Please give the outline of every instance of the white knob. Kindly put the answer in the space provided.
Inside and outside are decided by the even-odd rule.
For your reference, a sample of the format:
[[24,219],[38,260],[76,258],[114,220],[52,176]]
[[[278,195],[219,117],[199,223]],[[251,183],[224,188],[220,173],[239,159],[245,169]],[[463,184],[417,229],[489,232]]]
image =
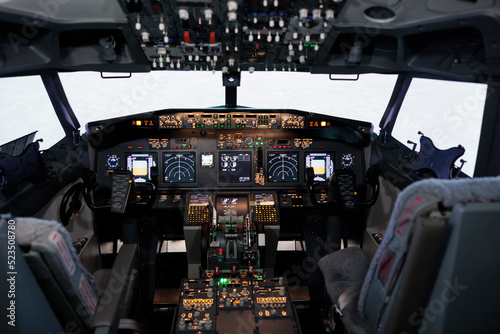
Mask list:
[[313,19],[317,20],[318,19],[321,17],[321,9],[313,9],[312,12]]
[[303,49],[303,45],[301,40],[298,47],[299,52],[300,51],[304,50]]
[[279,42],[280,40],[279,32],[277,30],[275,38],[275,42]]
[[149,42],[149,36],[150,36],[149,32],[141,32],[141,36],[143,41],[145,42]]
[[270,30],[269,33],[267,37],[267,41],[270,42],[272,41],[272,37],[271,32]]
[[304,64],[305,62],[305,56],[301,55],[300,57],[299,55],[299,60],[301,64]]
[[209,24],[211,24],[211,20],[213,15],[213,10],[209,8],[208,8],[204,10],[204,14],[206,22],[207,21],[209,21]]
[[279,21],[279,25],[280,27],[284,27],[285,22],[284,22],[283,18],[280,17]]
[[178,12],[180,19],[184,20],[188,20],[189,18],[189,13],[186,9],[182,8],[178,10]]
[[238,3],[235,1],[228,1],[227,3],[228,11],[236,11],[238,8]]
[[306,19],[308,15],[308,9],[306,8],[301,8],[299,11],[299,19]]
[[254,39],[252,31],[251,30],[248,38],[248,39],[251,43]]
[[292,35],[293,40],[294,39],[297,39],[298,37],[298,32],[296,31],[294,31]]
[[307,32],[305,36],[305,41],[308,42],[310,41],[310,36],[308,32]]
[[328,21],[329,20],[334,18],[334,10],[330,9],[327,9],[325,12],[325,17]]
[[275,23],[274,19],[271,18],[269,21],[269,25],[272,29],[275,25]]
[[324,37],[326,37],[324,32],[322,30],[320,33],[320,39],[322,40],[326,38]]
[[255,67],[251,66],[249,68],[249,73],[251,74],[255,71]]
[[228,12],[227,17],[228,15],[228,21],[232,22],[236,21],[237,17],[237,13],[235,12]]

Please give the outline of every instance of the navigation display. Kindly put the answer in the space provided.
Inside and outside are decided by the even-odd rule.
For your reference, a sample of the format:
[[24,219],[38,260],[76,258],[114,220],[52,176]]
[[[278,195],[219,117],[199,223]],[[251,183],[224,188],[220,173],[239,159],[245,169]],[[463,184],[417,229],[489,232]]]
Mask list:
[[145,182],[151,180],[151,167],[157,166],[157,153],[127,153],[127,170],[132,171],[133,177],[135,182]]
[[268,170],[268,182],[294,182],[298,181],[298,164],[298,152],[272,152],[268,152],[268,158],[267,162]]
[[169,183],[186,183],[195,182],[196,171],[195,170],[195,152],[171,153],[165,152],[167,153],[163,153],[164,169],[164,182]]
[[306,168],[312,167],[314,170],[314,181],[329,181],[332,176],[334,172],[334,153],[306,153],[306,160],[305,164]]
[[220,152],[220,166],[219,181],[222,183],[239,183],[250,182],[251,180],[252,158],[252,154],[248,152],[241,153],[239,152]]

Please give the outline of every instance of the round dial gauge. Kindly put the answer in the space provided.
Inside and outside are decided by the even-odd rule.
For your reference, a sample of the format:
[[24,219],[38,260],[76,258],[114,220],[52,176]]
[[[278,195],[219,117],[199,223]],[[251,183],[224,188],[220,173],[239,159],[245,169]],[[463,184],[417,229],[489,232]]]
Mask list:
[[343,154],[341,161],[342,167],[352,167],[354,164],[354,156],[351,154]]
[[246,137],[244,140],[244,145],[251,145],[253,144],[253,140],[252,137]]
[[113,169],[118,167],[119,165],[119,157],[116,155],[109,155],[107,158],[106,164],[108,168],[112,168]]

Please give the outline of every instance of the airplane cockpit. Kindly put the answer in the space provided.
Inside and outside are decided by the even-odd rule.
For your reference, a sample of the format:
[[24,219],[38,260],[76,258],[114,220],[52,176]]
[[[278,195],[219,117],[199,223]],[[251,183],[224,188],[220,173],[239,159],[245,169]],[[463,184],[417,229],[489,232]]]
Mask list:
[[[35,131],[15,136],[14,113],[6,113],[0,150],[0,236],[2,307],[1,333],[254,333],[441,333],[498,332],[500,328],[495,306],[500,296],[494,284],[500,280],[500,218],[500,46],[500,4],[494,1],[262,0],[96,0],[77,3],[59,0],[34,1],[0,1],[0,25],[7,34],[0,36],[0,90],[10,91],[1,79],[39,77],[59,124],[40,121],[40,128],[59,127],[65,135],[46,147]],[[372,74],[394,77],[384,111],[372,104],[377,122],[342,106],[348,116],[316,110],[312,97],[310,107],[241,106],[239,96],[248,74],[274,75],[278,72],[291,76],[302,75],[301,93],[315,88],[306,81],[316,78],[342,85]],[[174,90],[196,89],[184,84],[182,74],[217,75],[226,100],[215,106],[181,107],[168,98],[161,99],[162,107],[121,113],[119,105],[107,114],[92,112],[91,83],[78,82],[78,98],[83,101],[83,111],[75,112],[67,78],[75,72],[98,72],[103,82],[128,81],[135,75],[161,75],[169,84],[134,91],[142,105],[146,89],[158,96]],[[431,109],[431,91],[441,103],[449,92],[433,89],[433,82],[459,85],[463,100]],[[355,89],[350,101],[376,99],[372,84]],[[404,123],[399,112],[408,100],[417,106]],[[395,127],[408,138],[416,126],[419,143],[397,137]],[[255,100],[268,101],[271,91],[255,93]],[[336,101],[333,94],[321,96],[328,107]],[[16,109],[16,100],[0,93],[3,100]],[[428,101],[411,95],[415,90],[428,95]],[[198,94],[209,96],[214,88],[205,86]],[[466,128],[473,118],[480,118],[475,129]],[[289,100],[294,92],[286,91],[278,96]],[[131,93],[118,90],[112,100]],[[452,137],[452,144],[441,144],[442,137]],[[463,144],[454,138],[475,140]]]

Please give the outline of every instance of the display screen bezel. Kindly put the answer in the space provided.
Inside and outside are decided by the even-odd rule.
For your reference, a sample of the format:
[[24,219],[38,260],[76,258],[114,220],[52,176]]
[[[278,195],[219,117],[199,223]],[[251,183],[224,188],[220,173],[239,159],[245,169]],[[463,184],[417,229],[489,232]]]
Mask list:
[[[218,170],[219,174],[218,179],[219,177],[219,183],[224,184],[247,184],[252,182],[253,160],[253,156],[252,152],[248,151],[220,151],[218,156],[219,160],[219,166]],[[238,181],[233,178],[238,176],[238,175],[231,176],[229,180],[221,178],[226,174],[230,173],[226,171],[222,171],[223,167],[223,161],[222,157],[226,154],[235,155],[245,154],[249,154],[249,160],[248,175],[242,175],[248,177],[248,181]]]
[[[196,167],[196,152],[192,151],[166,151],[162,152],[162,159],[163,157],[162,163],[163,163],[162,167],[163,175],[162,173],[163,179],[163,183],[168,184],[174,184],[195,183],[196,181],[197,172]],[[193,156],[193,164],[188,164],[187,166],[192,169],[193,175],[193,179],[188,181],[180,181],[176,180],[172,181],[170,180],[166,180],[166,156],[171,154],[180,155],[186,155],[188,154]]]
[[[158,156],[157,152],[127,152],[125,153],[126,157],[126,166],[127,170],[131,171],[133,176],[134,182],[139,183],[143,183],[152,180],[151,175],[151,167],[157,167],[158,165]],[[131,168],[129,165],[129,158],[133,157],[135,154],[135,156],[142,155],[152,156],[153,158],[153,162],[150,166],[150,164],[148,160],[147,172],[147,179],[145,180],[140,179],[140,176],[134,174],[133,165],[133,161]]]
[[[300,169],[299,167],[300,155],[298,151],[268,151],[267,154],[267,182],[271,184],[278,183],[294,183],[299,182],[300,176]],[[294,166],[296,169],[296,179],[294,180],[284,180],[272,179],[272,177],[270,173],[270,159],[271,161],[270,155],[272,155],[273,154],[277,154],[296,155],[296,165]]]
[[[309,157],[312,155],[318,155],[322,154],[326,155],[330,155],[330,160],[332,165],[331,168],[331,173],[329,179],[326,172],[325,179],[327,180],[322,180],[317,178],[317,174],[315,172],[315,176],[314,181],[319,182],[329,182],[331,178],[334,174],[336,161],[335,163],[335,152],[330,151],[328,152],[305,152],[304,157],[304,180],[307,181],[307,168],[311,166],[307,165],[308,156]],[[324,167],[327,168],[326,166]],[[326,156],[325,159],[326,160]],[[326,161],[325,162],[326,165]]]

